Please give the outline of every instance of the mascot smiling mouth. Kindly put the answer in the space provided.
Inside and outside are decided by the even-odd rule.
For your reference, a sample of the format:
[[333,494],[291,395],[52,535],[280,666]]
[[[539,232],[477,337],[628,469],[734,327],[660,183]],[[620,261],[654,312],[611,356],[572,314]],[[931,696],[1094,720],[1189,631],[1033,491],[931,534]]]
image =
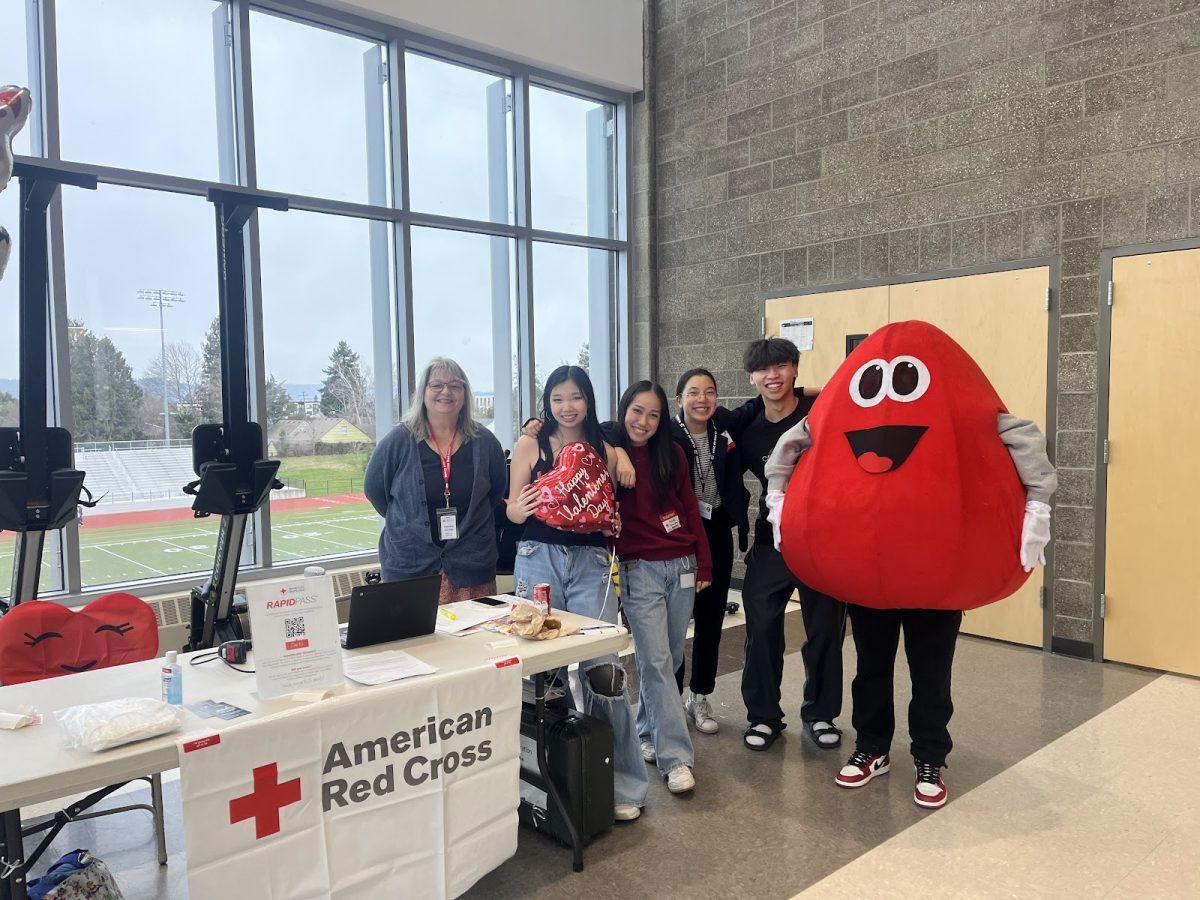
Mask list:
[[927,431],[927,426],[892,425],[846,432],[845,436],[858,463],[863,470],[871,474],[881,474],[898,469],[912,453],[923,434]]

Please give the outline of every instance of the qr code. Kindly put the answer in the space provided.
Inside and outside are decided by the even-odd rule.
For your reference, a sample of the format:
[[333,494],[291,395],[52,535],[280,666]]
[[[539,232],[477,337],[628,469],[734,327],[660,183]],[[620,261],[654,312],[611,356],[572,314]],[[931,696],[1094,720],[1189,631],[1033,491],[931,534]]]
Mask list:
[[306,636],[305,618],[301,616],[302,617],[284,618],[285,630],[285,639],[291,639]]

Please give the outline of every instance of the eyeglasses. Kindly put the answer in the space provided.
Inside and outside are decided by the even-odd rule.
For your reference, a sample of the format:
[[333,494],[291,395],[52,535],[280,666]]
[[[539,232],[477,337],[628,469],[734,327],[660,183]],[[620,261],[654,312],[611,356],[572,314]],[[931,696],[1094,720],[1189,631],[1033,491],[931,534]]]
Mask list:
[[460,381],[455,381],[451,382],[429,382],[426,389],[436,394],[440,394],[448,390],[454,394],[462,394],[465,390],[465,384]]
[[683,394],[684,398],[691,400],[702,398],[709,399],[717,397],[717,391],[712,388],[702,390],[694,388],[690,388]]

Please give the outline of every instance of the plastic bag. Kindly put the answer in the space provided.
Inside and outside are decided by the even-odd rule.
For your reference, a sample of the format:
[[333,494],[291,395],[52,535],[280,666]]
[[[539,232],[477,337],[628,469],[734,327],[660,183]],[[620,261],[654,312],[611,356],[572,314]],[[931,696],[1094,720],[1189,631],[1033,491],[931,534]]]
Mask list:
[[73,748],[83,748],[96,752],[176,731],[183,725],[185,718],[183,711],[160,700],[148,698],[125,698],[101,703],[76,706],[57,711],[54,715],[64,732],[67,746]]

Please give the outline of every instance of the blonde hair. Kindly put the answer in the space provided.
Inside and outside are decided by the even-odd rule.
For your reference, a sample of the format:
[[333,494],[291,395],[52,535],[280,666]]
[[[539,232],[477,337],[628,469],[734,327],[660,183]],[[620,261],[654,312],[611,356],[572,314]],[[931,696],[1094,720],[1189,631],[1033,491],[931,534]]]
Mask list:
[[445,373],[448,377],[460,380],[464,385],[463,407],[460,411],[458,426],[464,440],[473,439],[482,427],[474,418],[473,396],[469,380],[461,366],[453,360],[445,357],[432,357],[419,376],[410,405],[401,422],[411,431],[417,441],[424,441],[431,435],[424,400],[424,395],[431,377],[436,372]]

